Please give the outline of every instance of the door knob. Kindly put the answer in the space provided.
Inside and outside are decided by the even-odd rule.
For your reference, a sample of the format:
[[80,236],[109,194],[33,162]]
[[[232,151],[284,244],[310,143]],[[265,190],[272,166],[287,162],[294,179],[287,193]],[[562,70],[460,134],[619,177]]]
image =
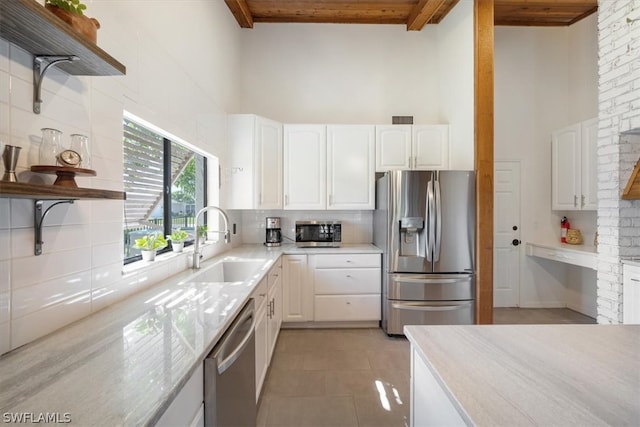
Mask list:
[[514,239],[512,240],[512,244],[513,246],[517,246],[522,242],[518,239]]

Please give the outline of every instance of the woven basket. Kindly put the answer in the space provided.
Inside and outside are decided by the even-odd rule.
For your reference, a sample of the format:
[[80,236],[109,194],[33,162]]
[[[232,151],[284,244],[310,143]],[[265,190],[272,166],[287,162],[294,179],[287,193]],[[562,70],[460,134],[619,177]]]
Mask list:
[[567,232],[566,241],[568,244],[579,245],[583,243],[583,238],[581,233],[579,229],[569,229]]

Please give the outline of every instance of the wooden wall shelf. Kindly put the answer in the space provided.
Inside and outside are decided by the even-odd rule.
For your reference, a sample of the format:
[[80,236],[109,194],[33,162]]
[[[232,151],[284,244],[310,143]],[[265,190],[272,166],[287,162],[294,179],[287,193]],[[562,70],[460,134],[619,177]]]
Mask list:
[[58,68],[72,75],[106,76],[111,75],[124,75],[127,68],[96,45],[86,40],[72,29],[69,25],[47,10],[35,0],[0,0],[0,37],[23,48],[35,56],[50,55],[75,55],[79,60],[59,64]]
[[77,188],[48,185],[43,185],[24,183],[0,182],[0,198],[16,198],[42,200],[70,200],[97,199],[126,200],[126,193],[116,191],[86,188]]

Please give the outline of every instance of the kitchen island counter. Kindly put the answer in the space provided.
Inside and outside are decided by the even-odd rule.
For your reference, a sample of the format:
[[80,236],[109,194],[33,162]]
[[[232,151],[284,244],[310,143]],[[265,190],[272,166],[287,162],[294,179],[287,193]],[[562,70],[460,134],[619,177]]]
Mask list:
[[[591,425],[640,425],[640,326],[614,325],[475,325],[471,326],[406,326],[405,332],[412,345],[412,357],[424,365],[441,392],[451,404],[461,423],[485,426],[542,425],[546,426]],[[429,405],[429,401],[412,401],[412,415],[415,406]]]

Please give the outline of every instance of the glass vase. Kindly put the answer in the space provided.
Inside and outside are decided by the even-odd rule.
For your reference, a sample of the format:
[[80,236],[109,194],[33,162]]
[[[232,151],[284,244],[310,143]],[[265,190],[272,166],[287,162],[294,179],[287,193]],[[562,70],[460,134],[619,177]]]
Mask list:
[[88,137],[84,135],[78,134],[71,134],[71,144],[70,148],[78,153],[81,157],[81,161],[79,165],[81,168],[90,169],[91,167],[91,156],[89,142]]
[[42,140],[39,151],[39,164],[42,165],[56,166],[58,163],[57,156],[62,151],[61,138],[62,132],[56,129],[50,128],[42,128]]

